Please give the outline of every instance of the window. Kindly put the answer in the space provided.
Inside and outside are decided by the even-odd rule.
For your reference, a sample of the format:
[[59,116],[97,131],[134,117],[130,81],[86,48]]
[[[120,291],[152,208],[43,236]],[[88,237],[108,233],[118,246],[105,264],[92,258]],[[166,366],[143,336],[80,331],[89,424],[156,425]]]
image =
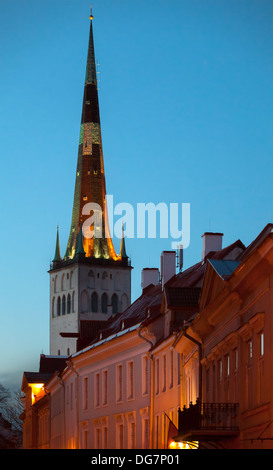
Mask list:
[[238,350],[237,347],[234,351],[234,357],[235,371],[238,371],[239,358],[238,354]]
[[166,390],[166,380],[167,368],[166,359],[166,355],[163,355],[163,382],[162,391],[165,392]]
[[177,354],[177,382],[179,386],[180,384],[180,383],[181,377],[180,379],[181,371],[181,356],[179,352]]
[[95,313],[96,312],[98,312],[98,296],[96,292],[93,292],[91,298],[91,311]]
[[88,408],[88,377],[84,377],[83,380],[83,385],[82,383],[83,388],[82,393],[83,391],[83,401],[82,406],[84,411],[85,410]]
[[143,395],[147,395],[148,393],[149,374],[148,364],[148,360],[147,356],[145,356],[143,357],[142,366],[142,391]]
[[218,373],[219,381],[221,381],[223,376],[223,367],[222,360],[219,360],[218,363]]
[[226,355],[225,358],[226,377],[229,377],[230,373],[230,359],[229,355]]
[[116,389],[117,394],[116,399],[117,397],[117,402],[118,402],[122,401],[123,397],[123,367],[122,365],[118,365],[116,371],[117,377],[116,381],[117,391]]
[[58,297],[57,302],[57,316],[60,316],[61,312],[61,299],[62,298]]
[[109,371],[105,370],[103,372],[103,400],[102,404],[105,405],[109,404],[108,403],[108,372]]
[[67,312],[68,314],[71,313],[71,296],[72,295],[68,294],[67,301]]
[[130,423],[130,437],[129,435],[130,443],[130,447],[131,449],[135,449],[136,447],[136,426],[135,422],[131,422],[133,423]]
[[95,406],[95,407],[99,407],[100,405],[100,375],[101,374],[97,373],[95,375],[95,380],[94,384],[95,388],[94,392]]
[[159,359],[156,359],[156,394],[159,394]]
[[133,361],[131,361],[128,363],[127,372],[128,373],[127,380],[127,398],[129,399],[133,399],[134,397],[134,365]]
[[121,423],[118,427],[119,446],[120,449],[123,449],[124,447],[124,425],[122,424]]
[[263,356],[264,354],[264,335],[263,331],[260,335],[260,356]]
[[66,300],[65,295],[63,295],[62,300],[62,315],[65,315],[66,311]]
[[253,344],[251,340],[248,342],[248,354],[249,360],[251,360],[253,356]]
[[102,313],[107,313],[108,301],[107,295],[105,292],[102,296],[101,301],[101,307]]
[[174,367],[173,362],[173,351],[171,351],[170,354],[170,388],[173,388],[173,365]]
[[115,314],[118,312],[118,299],[117,294],[113,294],[112,297],[111,301],[112,307],[112,313]]
[[55,299],[53,296],[52,301],[52,319],[54,317],[55,313]]

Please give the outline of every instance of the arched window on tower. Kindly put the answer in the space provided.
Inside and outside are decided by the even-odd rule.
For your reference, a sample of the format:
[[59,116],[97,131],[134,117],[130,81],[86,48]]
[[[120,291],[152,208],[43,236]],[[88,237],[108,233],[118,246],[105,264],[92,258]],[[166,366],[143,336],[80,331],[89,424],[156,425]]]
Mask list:
[[98,312],[98,296],[96,292],[93,292],[91,298],[91,311],[95,313]]
[[114,288],[117,292],[117,290],[120,291],[121,289],[121,281],[120,274],[118,273],[116,273],[114,280]]
[[75,291],[73,291],[72,298],[72,312],[75,312]]
[[66,311],[66,300],[65,295],[63,295],[62,300],[62,315],[65,315]]
[[84,290],[81,294],[81,311],[83,312],[87,312],[89,307],[88,296],[88,295],[86,290]]
[[95,278],[94,274],[92,270],[90,270],[88,274],[88,279],[87,284],[89,288],[93,289],[95,286]]
[[118,312],[118,297],[116,293],[115,292],[112,296],[111,302],[112,306],[112,313],[115,314]]
[[107,313],[108,302],[108,298],[106,293],[103,293],[102,297],[101,298],[101,307],[102,313]]
[[103,272],[102,279],[102,289],[108,289],[108,277],[107,272]]
[[67,297],[67,312],[68,314],[71,313],[71,297],[70,292]]
[[53,297],[52,300],[52,318],[54,318],[55,312],[55,297]]
[[58,296],[57,303],[57,316],[60,316],[61,312],[61,300],[60,296]]
[[128,298],[126,294],[124,293],[121,298],[121,311],[123,312],[128,306]]
[[54,293],[58,292],[57,291],[57,280],[58,276],[56,274],[54,281]]
[[65,273],[63,273],[61,280],[61,289],[62,291],[65,290]]

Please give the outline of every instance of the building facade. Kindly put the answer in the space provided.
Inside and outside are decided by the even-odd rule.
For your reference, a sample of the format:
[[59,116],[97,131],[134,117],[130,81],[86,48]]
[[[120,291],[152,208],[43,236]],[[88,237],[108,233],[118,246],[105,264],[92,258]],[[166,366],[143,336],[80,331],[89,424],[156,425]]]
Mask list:
[[[61,258],[58,231],[55,254],[50,270],[50,356],[41,356],[39,372],[24,372],[22,386],[24,394],[23,431],[23,448],[84,449],[248,448],[273,448],[273,386],[270,372],[273,338],[273,225],[269,224],[247,248],[240,240],[222,249],[223,233],[204,233],[202,255],[199,262],[187,269],[176,272],[176,252],[162,252],[160,264],[162,270],[145,268],[142,273],[142,295],[131,304],[131,268],[122,235],[119,256],[115,252],[108,228],[105,179],[100,126],[92,22],[91,14],[86,75],[71,229],[65,255]],[[94,235],[88,237],[88,223]]]

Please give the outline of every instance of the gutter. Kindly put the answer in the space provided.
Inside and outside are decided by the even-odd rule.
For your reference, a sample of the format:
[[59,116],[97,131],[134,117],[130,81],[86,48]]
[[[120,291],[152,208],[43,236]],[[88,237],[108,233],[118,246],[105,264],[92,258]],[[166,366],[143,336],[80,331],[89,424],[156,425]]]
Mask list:
[[[186,332],[186,328],[187,328],[184,324],[181,331],[177,336],[173,344],[174,348],[176,346],[180,338],[183,336],[185,337],[198,346],[199,360],[199,399],[201,403],[202,401],[202,367],[201,363],[202,357],[202,343],[201,343],[187,333]],[[182,401],[181,404],[182,406]]]
[[76,396],[76,406],[75,404],[76,410],[76,424],[77,434],[77,438],[76,443],[77,441],[77,446],[76,448],[80,449],[80,442],[79,423],[79,374],[75,368],[71,359],[68,359],[66,362],[69,369],[76,374],[77,393]]
[[[146,354],[148,359],[151,361],[151,381],[150,402],[150,449],[153,449],[154,435],[154,421],[153,417],[154,409],[154,357],[149,350]],[[151,345],[151,349],[153,346],[153,342],[141,335],[142,323],[137,330],[138,336],[142,339],[147,342]]]

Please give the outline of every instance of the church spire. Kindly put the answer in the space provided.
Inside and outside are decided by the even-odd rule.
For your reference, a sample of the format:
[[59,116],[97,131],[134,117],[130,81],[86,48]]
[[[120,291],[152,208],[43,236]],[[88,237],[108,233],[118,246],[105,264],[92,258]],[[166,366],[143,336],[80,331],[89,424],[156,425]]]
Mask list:
[[[101,208],[102,221],[100,245],[100,250],[101,256],[105,259],[117,260],[118,257],[115,252],[109,230],[106,203],[106,188],[101,134],[99,106],[97,84],[96,68],[93,33],[93,15],[91,9],[90,20],[90,27],[86,69],[84,88],[80,133],[78,151],[78,155],[71,228],[66,253],[70,259],[75,257],[78,231],[81,223],[85,227],[84,222],[89,218],[95,215],[87,204],[90,203],[96,204]],[[83,246],[87,258],[95,258],[95,254],[97,241],[92,237],[84,237]],[[94,222],[89,230],[94,230]]]
[[57,233],[56,240],[55,255],[53,261],[54,262],[58,262],[62,260],[61,257],[60,252],[59,235],[59,228],[57,225]]
[[128,257],[126,253],[125,243],[124,234],[124,224],[122,224],[122,234],[121,241],[120,254],[120,258],[123,259],[123,260],[128,258]]

